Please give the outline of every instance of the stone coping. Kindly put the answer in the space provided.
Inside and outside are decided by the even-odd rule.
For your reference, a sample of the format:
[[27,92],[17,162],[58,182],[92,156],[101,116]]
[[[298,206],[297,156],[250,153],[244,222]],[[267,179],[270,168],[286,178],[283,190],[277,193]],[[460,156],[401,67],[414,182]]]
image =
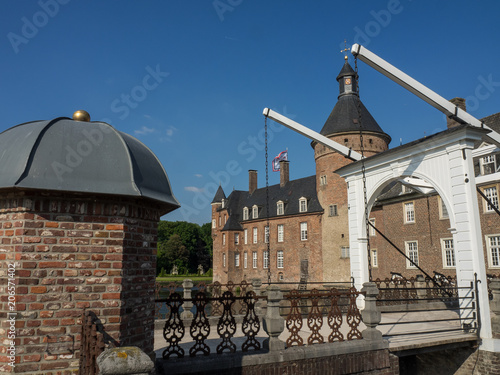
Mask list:
[[188,352],[185,358],[171,358],[167,360],[160,358],[156,358],[156,367],[159,374],[185,374],[214,371],[232,368],[287,362],[348,354],[365,352],[388,349],[389,345],[387,341],[383,340],[372,341],[368,340],[355,340],[351,341],[347,341],[312,345],[299,347],[293,347],[282,350],[267,352],[262,351],[244,353],[240,352],[219,354],[212,354],[208,356],[201,355],[194,357],[189,357]]

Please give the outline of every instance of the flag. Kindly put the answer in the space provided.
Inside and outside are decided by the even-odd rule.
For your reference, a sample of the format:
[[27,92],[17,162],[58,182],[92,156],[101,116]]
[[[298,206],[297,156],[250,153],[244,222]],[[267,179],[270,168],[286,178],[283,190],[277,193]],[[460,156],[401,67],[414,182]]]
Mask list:
[[282,152],[279,155],[273,159],[272,164],[272,169],[274,172],[279,171],[280,171],[280,161],[284,160],[287,161],[288,159],[288,151],[286,150]]

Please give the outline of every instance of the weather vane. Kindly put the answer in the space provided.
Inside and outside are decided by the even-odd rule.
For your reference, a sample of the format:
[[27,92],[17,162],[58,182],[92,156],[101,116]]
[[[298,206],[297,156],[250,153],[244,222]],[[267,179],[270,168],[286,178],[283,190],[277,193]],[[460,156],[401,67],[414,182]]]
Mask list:
[[348,56],[347,51],[350,51],[350,48],[347,48],[347,44],[346,40],[344,40],[345,48],[339,52],[344,53],[345,53],[345,60],[348,60]]

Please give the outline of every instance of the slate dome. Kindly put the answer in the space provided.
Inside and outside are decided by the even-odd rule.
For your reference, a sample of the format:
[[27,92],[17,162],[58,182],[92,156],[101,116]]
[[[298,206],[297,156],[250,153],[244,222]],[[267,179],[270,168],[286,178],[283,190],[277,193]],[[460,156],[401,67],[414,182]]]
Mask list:
[[0,133],[0,189],[12,188],[46,190],[95,194],[110,194],[119,196],[148,198],[156,201],[162,206],[164,214],[181,206],[173,195],[167,173],[153,152],[141,142],[128,134],[118,131],[105,122],[84,122],[62,117],[47,121],[37,121],[20,124]]

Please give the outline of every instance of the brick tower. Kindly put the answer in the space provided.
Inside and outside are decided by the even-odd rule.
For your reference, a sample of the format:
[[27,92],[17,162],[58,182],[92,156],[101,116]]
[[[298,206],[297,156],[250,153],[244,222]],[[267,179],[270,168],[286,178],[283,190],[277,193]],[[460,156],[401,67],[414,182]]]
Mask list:
[[[103,123],[58,118],[51,121],[39,121],[18,125],[0,134],[0,273],[0,316],[2,323],[0,330],[0,373],[59,374],[77,373],[82,312],[85,307],[98,317],[104,329],[104,338],[110,345],[137,345],[149,355],[153,355],[154,333],[154,296],[156,261],[157,224],[161,216],[180,206],[172,194],[168,177],[155,155],[138,140]],[[15,304],[9,303],[7,280],[15,285]],[[14,344],[15,370],[10,364],[11,340]],[[8,318],[13,316],[16,328],[13,339]],[[16,268],[12,278],[10,271]]]
[[[345,180],[334,173],[335,170],[351,162],[351,161],[340,154],[316,142],[311,142],[315,155],[318,198],[321,205],[324,209],[322,221],[322,239],[324,280],[348,281],[350,277],[348,224],[347,219],[347,188]],[[357,88],[357,74],[352,68],[346,59],[345,63],[336,79],[339,83],[339,94],[337,102],[320,133],[325,136],[358,152],[361,152],[360,130],[362,130],[365,157],[387,150],[391,139],[380,127],[360,100]]]

